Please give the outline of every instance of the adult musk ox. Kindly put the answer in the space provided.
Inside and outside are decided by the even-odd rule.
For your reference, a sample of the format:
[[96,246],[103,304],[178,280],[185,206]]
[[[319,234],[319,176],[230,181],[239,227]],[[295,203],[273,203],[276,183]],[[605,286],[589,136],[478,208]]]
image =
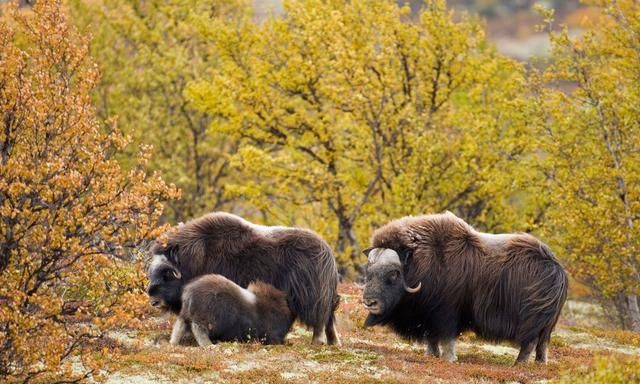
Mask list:
[[335,259],[328,244],[314,232],[304,229],[284,227],[267,227],[253,224],[235,215],[220,212],[209,214],[181,225],[167,233],[167,238],[154,244],[149,251],[155,256],[148,272],[150,283],[148,290],[152,303],[178,314],[182,305],[181,297],[183,286],[197,276],[213,273],[223,275],[244,288],[254,281],[263,281],[286,293],[290,310],[299,320],[313,328],[313,343],[322,343],[325,333],[328,344],[340,344],[335,327],[334,312],[338,304],[339,297],[336,291],[338,276]]
[[271,285],[260,282],[252,282],[246,290],[221,275],[209,274],[194,279],[184,287],[182,298],[182,308],[173,329],[170,342],[177,345],[189,327],[200,347],[210,345],[214,341],[247,341],[254,340],[269,344],[282,344],[293,322],[294,318],[289,309],[285,293],[276,289]]
[[372,237],[372,247],[364,252],[368,255],[363,302],[369,313],[365,325],[388,325],[402,337],[427,342],[429,354],[440,357],[440,345],[444,359],[457,361],[454,348],[457,335],[466,330],[472,330],[482,338],[494,341],[513,341],[521,348],[515,364],[525,362],[535,347],[537,362],[546,362],[548,342],[567,295],[567,277],[562,267],[547,246],[529,234],[488,234],[479,232],[451,213],[406,217],[393,221],[377,230]]

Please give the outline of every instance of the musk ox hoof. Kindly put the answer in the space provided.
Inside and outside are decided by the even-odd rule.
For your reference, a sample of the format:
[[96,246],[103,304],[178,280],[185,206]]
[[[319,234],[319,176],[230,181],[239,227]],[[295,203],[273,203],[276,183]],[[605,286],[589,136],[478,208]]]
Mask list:
[[312,344],[315,345],[325,345],[326,343],[325,339],[322,337],[314,337],[312,340]]
[[443,355],[442,358],[443,359],[449,362],[457,362],[458,360],[457,356],[454,354],[452,355]]
[[429,348],[425,351],[424,355],[427,356],[436,358],[440,358],[441,356],[440,351],[438,350],[434,350]]

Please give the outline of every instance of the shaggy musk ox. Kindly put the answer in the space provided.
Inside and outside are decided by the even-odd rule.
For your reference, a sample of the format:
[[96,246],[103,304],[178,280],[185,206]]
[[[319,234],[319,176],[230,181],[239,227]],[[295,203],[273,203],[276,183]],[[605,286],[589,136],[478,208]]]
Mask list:
[[328,344],[340,344],[335,327],[334,312],[338,304],[339,297],[336,291],[338,278],[335,259],[327,243],[312,231],[296,228],[259,226],[229,213],[212,213],[179,226],[168,232],[166,241],[158,242],[149,249],[154,257],[148,272],[150,283],[148,291],[152,304],[180,314],[182,303],[181,298],[183,286],[194,278],[204,274],[219,274],[246,288],[252,281],[261,281],[287,293],[289,307],[294,316],[313,329],[313,343],[322,343],[325,333]]
[[504,340],[514,342],[521,347],[515,364],[525,362],[535,347],[537,362],[546,362],[548,342],[567,295],[567,277],[564,270],[547,246],[529,234],[505,234],[495,235],[478,232],[450,212],[442,214],[407,217],[390,222],[375,232],[372,238],[372,247],[364,252],[368,255],[363,302],[369,313],[365,325],[388,325],[402,337],[427,342],[429,354],[439,357],[442,349],[443,358],[452,361],[457,360],[454,349],[456,337],[463,331],[472,330],[482,338],[494,341]]
[[220,275],[210,274],[196,278],[185,286],[182,295],[182,307],[178,318],[174,326],[170,342],[174,345],[178,344],[189,327],[200,347],[210,345],[214,341],[245,341],[256,340],[268,344],[282,344],[293,322],[294,318],[289,309],[285,293],[276,289],[271,285],[260,282],[253,282],[245,289]]

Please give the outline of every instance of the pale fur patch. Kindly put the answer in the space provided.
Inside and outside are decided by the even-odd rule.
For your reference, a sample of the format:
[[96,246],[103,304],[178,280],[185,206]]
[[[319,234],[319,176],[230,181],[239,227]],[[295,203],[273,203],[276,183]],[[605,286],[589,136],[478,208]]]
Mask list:
[[252,223],[241,217],[232,214],[228,214],[241,222],[255,231],[263,235],[267,236],[272,233],[277,231],[291,229],[291,228],[283,226],[268,226],[256,224]]
[[271,234],[278,231],[283,230],[292,229],[287,227],[281,226],[267,226],[250,223],[249,223],[251,228],[255,230],[257,232],[266,236],[267,235]]
[[504,245],[505,242],[514,236],[513,234],[491,234],[487,233],[477,232],[478,237],[484,242],[488,245],[493,246]]
[[400,261],[398,253],[391,249],[383,248],[375,248],[369,252],[368,261],[371,264],[400,264]]
[[245,289],[239,286],[237,286],[239,290],[240,294],[240,295],[245,302],[251,305],[255,305],[256,301],[256,294],[251,291],[247,289]]
[[152,259],[149,269],[151,271],[159,267],[164,264],[170,264],[168,260],[165,255],[157,254],[155,254]]

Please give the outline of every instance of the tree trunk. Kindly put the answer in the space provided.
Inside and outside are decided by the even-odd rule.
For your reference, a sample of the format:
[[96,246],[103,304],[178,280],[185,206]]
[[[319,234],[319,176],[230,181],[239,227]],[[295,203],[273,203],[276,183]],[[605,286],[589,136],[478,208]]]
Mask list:
[[627,295],[621,292],[616,295],[616,297],[614,301],[620,323],[621,328],[638,332],[640,332],[640,313],[638,295]]
[[353,231],[353,224],[347,218],[340,218],[339,220],[338,237],[336,247],[336,253],[343,254],[348,251],[348,261],[350,265],[340,265],[339,270],[342,276],[346,276],[352,278],[356,276],[351,276],[354,271],[357,275],[361,273],[360,247]]
[[636,332],[640,332],[640,312],[638,299],[638,295],[626,295],[626,304],[628,314],[627,314],[629,326],[629,329]]

